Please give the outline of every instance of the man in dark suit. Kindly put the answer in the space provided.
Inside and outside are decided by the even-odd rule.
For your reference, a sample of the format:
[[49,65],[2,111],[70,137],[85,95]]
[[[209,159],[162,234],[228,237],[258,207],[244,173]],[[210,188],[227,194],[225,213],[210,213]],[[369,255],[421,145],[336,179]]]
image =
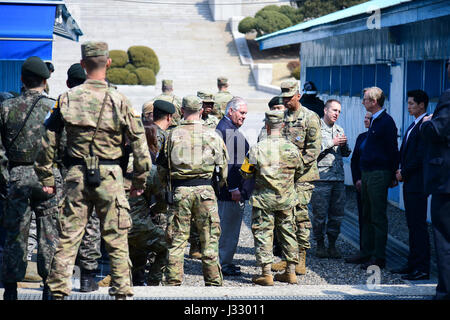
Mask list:
[[[425,142],[424,163],[423,161],[425,193],[432,194],[431,207],[431,215],[437,260],[438,272],[438,281],[435,298],[439,300],[443,299],[450,300],[450,89],[443,93],[433,114],[424,118],[421,127],[421,134]],[[446,66],[449,79],[450,77],[450,60],[448,60]]]
[[426,114],[429,99],[426,93],[421,90],[414,90],[407,93],[408,99],[408,110],[409,114],[415,117],[415,121],[411,124],[405,133],[400,150],[400,169],[397,170],[396,177],[399,182],[403,182],[403,194],[406,218],[409,231],[409,246],[408,265],[396,270],[392,272],[405,274],[401,279],[410,280],[418,280],[429,279],[430,259],[430,247],[427,221],[427,196],[424,191],[423,178],[423,142],[420,135],[420,126]]
[[364,146],[361,150],[360,164],[361,170],[361,193],[363,210],[362,211],[362,249],[359,257],[354,259],[346,260],[346,262],[360,264],[362,269],[367,269],[370,265],[375,265],[381,268],[385,268],[385,255],[388,231],[388,224],[386,211],[387,207],[387,199],[388,189],[398,184],[394,174],[398,168],[399,158],[397,139],[397,129],[394,121],[383,107],[385,98],[383,91],[377,87],[371,87],[364,90],[363,104],[368,112],[372,112],[372,120]]
[[235,252],[237,247],[243,215],[245,202],[250,196],[254,180],[244,180],[239,171],[239,170],[249,149],[249,143],[239,129],[243,125],[247,112],[247,104],[241,97],[233,97],[228,103],[226,107],[225,114],[218,124],[216,130],[222,137],[226,145],[229,156],[227,184],[220,189],[218,200],[218,204],[220,220],[221,234],[219,241],[219,256],[223,276],[236,276],[241,274],[239,266],[232,263]]

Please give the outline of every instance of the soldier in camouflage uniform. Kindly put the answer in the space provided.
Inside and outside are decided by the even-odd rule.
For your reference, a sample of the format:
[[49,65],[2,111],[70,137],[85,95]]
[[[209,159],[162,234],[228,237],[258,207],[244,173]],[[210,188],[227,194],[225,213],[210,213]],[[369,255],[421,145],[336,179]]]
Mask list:
[[184,252],[189,236],[191,216],[195,217],[194,221],[200,233],[203,273],[205,285],[210,286],[221,286],[223,279],[219,262],[218,251],[218,245],[220,234],[220,225],[218,212],[217,199],[212,184],[213,171],[217,165],[221,172],[220,178],[222,185],[226,180],[228,155],[226,147],[221,137],[212,129],[206,127],[201,120],[202,106],[201,100],[195,96],[188,96],[183,98],[182,106],[184,117],[179,126],[171,131],[165,143],[164,148],[157,160],[161,176],[168,176],[169,185],[173,191],[173,202],[170,206],[166,235],[168,243],[168,262],[165,274],[167,285],[181,285],[183,276]]
[[222,119],[225,114],[226,107],[228,103],[233,97],[233,96],[228,90],[228,79],[225,77],[218,77],[217,80],[218,92],[215,94],[214,99],[215,103],[214,108],[212,114],[216,116],[219,120]]
[[[101,222],[101,232],[109,255],[111,268],[111,287],[108,293],[118,299],[125,299],[133,295],[127,236],[131,223],[129,213],[130,207],[124,191],[122,170],[120,165],[126,138],[128,138],[133,154],[133,173],[130,197],[138,196],[143,193],[151,164],[149,152],[145,142],[144,130],[140,117],[136,115],[128,99],[113,87],[109,87],[105,80],[106,70],[111,64],[107,44],[103,42],[87,42],[81,45],[82,58],[81,63],[87,74],[87,80],[81,85],[74,88],[59,96],[58,103],[45,123],[47,130],[43,140],[43,147],[35,163],[35,170],[47,193],[53,193],[54,179],[50,170],[62,131],[66,131],[69,168],[65,181],[65,191],[66,195],[60,218],[61,229],[60,241],[53,260],[52,267],[47,283],[54,299],[64,299],[71,291],[71,278],[76,255],[88,220],[94,207]],[[98,183],[88,181],[88,174],[98,169]],[[91,157],[99,164],[87,171],[87,161]]]
[[[85,229],[85,233],[80,244],[76,261],[76,265],[80,266],[80,292],[90,292],[98,290],[98,285],[95,279],[98,266],[98,259],[102,257],[101,250],[100,219],[98,217],[94,208]],[[80,63],[74,63],[68,70],[66,84],[69,89],[77,86],[83,84],[86,79],[86,74]],[[63,133],[60,144],[61,155],[60,157],[62,161],[61,171],[64,179],[69,168],[64,166],[64,155],[66,151],[67,141],[65,130]]]
[[[335,245],[337,239],[340,232],[340,228],[341,222],[344,216],[345,196],[343,157],[348,157],[351,153],[344,131],[336,122],[341,112],[341,105],[339,101],[335,100],[328,100],[325,105],[324,112],[324,117],[320,120],[321,124],[321,132],[322,136],[321,151],[317,161],[320,178],[313,183],[315,187],[311,198],[313,234],[317,243],[316,256],[320,258],[340,258],[341,256]],[[324,239],[325,232],[327,234],[328,242],[328,250],[325,248]]]
[[[297,181],[296,186],[299,202],[296,208],[296,222],[297,230],[296,234],[299,247],[300,261],[296,268],[296,274],[306,274],[306,269],[305,265],[306,257],[306,250],[310,248],[310,244],[309,240],[311,225],[308,210],[308,206],[314,186],[311,182],[319,178],[317,166],[317,159],[319,155],[321,146],[321,141],[320,120],[316,113],[302,106],[299,101],[300,97],[297,80],[289,80],[281,83],[281,96],[287,109],[285,112],[285,126],[283,129],[283,135],[298,147],[303,158],[305,167],[301,178]],[[281,270],[285,268],[286,263],[283,261],[272,266],[272,270]]]
[[[56,178],[58,195],[50,195],[42,191],[42,187],[34,171],[33,165],[41,146],[41,139],[46,129],[42,125],[46,116],[55,104],[55,100],[49,98],[41,94],[50,75],[48,69],[44,62],[39,57],[29,57],[22,66],[22,79],[25,89],[18,97],[4,101],[0,109],[0,123],[1,133],[0,154],[5,156],[1,162],[2,181],[9,181],[6,203],[3,221],[6,232],[2,269],[2,281],[5,287],[4,300],[17,300],[17,283],[23,279],[27,268],[27,245],[31,219],[33,210],[36,216],[38,244],[37,269],[44,282],[49,274],[51,261],[55,251],[58,239],[57,221],[58,215],[58,201],[61,189],[61,180],[57,169],[50,163],[48,169]],[[44,286],[43,299],[47,299],[49,295],[48,287]]]
[[170,126],[174,127],[177,126],[180,122],[182,118],[181,107],[181,102],[180,98],[176,96],[173,92],[173,80],[162,80],[162,93],[151,100],[151,101],[162,100],[167,101],[171,103],[175,106],[176,110],[177,111],[173,114],[172,125]]
[[295,268],[299,261],[299,251],[295,233],[296,227],[294,217],[296,205],[298,201],[294,183],[300,178],[303,168],[303,160],[298,148],[280,134],[283,126],[284,111],[268,111],[265,115],[267,133],[268,137],[251,148],[241,168],[241,173],[244,178],[255,178],[255,187],[249,202],[253,205],[252,214],[252,230],[255,242],[256,261],[262,268],[262,275],[254,277],[251,281],[260,285],[274,285],[271,270],[271,265],[273,261],[273,234],[275,228],[282,250],[287,262],[285,273],[275,275],[275,280],[293,284],[297,283]]
[[219,119],[215,116],[212,113],[214,109],[215,104],[214,99],[214,95],[211,93],[206,92],[202,91],[198,91],[197,93],[197,97],[199,97],[202,101],[203,105],[202,120],[204,121],[204,125],[213,129],[215,129],[216,128],[218,123],[219,123]]

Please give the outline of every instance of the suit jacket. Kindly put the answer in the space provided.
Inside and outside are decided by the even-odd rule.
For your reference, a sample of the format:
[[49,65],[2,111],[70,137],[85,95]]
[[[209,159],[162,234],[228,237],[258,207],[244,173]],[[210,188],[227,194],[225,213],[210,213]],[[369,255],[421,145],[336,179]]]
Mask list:
[[232,122],[231,120],[224,116],[219,122],[216,129],[223,139],[226,145],[229,156],[227,186],[222,187],[219,193],[218,201],[231,201],[231,194],[229,190],[232,190],[238,188],[242,195],[243,200],[248,200],[253,189],[254,183],[254,179],[245,180],[240,173],[240,169],[245,157],[249,150],[249,146],[248,142],[244,136]]
[[425,192],[428,194],[438,193],[439,194],[450,194],[450,89],[441,94],[438,104],[431,120],[423,123],[421,127],[421,134],[425,144],[424,160],[423,164],[424,168],[424,178]]
[[351,159],[351,169],[353,184],[356,184],[357,181],[362,179],[361,178],[360,158],[361,154],[361,145],[363,141],[367,138],[368,133],[367,131],[358,135],[357,139],[356,140]]
[[420,133],[420,125],[422,124],[423,118],[422,118],[411,131],[407,140],[405,135],[402,142],[400,150],[400,162],[401,174],[404,182],[403,187],[406,192],[423,192],[424,188],[423,179],[423,145]]

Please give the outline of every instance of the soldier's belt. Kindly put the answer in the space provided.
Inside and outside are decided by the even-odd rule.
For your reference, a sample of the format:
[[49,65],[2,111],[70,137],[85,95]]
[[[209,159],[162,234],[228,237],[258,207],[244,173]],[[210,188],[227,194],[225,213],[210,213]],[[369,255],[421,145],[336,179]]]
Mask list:
[[[85,166],[86,164],[85,160],[81,158],[71,157],[67,157],[66,160],[65,164],[68,168],[69,167],[77,165],[81,165]],[[107,159],[99,158],[99,165],[120,165],[121,161],[121,159]]]
[[195,179],[173,179],[172,182],[172,188],[174,189],[177,187],[182,187],[180,186],[186,187],[195,186],[210,185],[211,187],[212,183],[211,179],[203,179],[197,178]]

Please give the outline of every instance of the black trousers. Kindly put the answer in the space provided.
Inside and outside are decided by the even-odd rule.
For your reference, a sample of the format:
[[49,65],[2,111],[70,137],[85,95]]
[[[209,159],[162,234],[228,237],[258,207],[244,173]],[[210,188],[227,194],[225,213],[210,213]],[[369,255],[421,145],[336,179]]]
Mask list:
[[403,192],[406,218],[409,231],[409,244],[408,267],[413,270],[417,270],[428,274],[430,270],[430,243],[427,222],[426,223],[427,215],[427,197],[424,193],[412,192],[407,192],[403,188]]
[[438,273],[438,283],[436,289],[436,299],[442,300],[440,299],[450,300],[450,194],[433,194],[431,202],[431,215],[433,226],[433,231],[436,250]]

